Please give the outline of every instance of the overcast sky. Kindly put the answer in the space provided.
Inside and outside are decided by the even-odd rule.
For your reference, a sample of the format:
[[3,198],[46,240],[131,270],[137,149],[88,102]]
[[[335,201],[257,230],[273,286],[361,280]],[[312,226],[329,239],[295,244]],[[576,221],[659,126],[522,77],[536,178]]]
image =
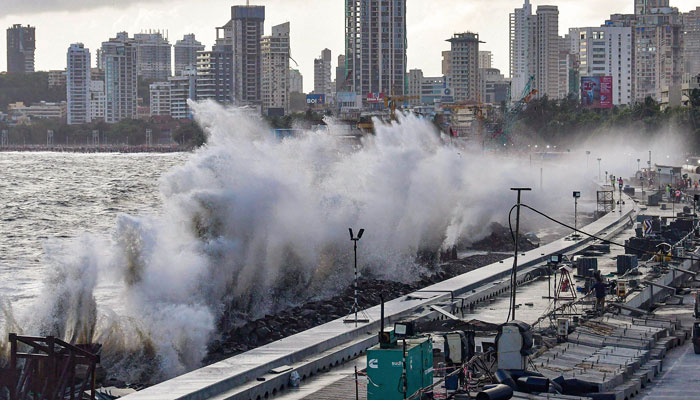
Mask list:
[[[243,0],[0,0],[0,26],[3,30],[13,24],[29,24],[36,27],[36,70],[63,69],[66,65],[66,51],[70,43],[81,42],[91,49],[94,64],[94,50],[118,31],[126,31],[131,34],[150,29],[167,30],[172,45],[186,33],[195,33],[198,40],[210,48],[215,38],[215,27],[224,25],[230,18],[230,6],[245,4]],[[408,69],[421,68],[427,76],[439,76],[441,72],[441,52],[450,48],[446,40],[455,32],[471,31],[479,33],[483,42],[482,49],[494,52],[494,65],[508,75],[508,18],[513,9],[522,5],[523,0],[408,0]],[[252,0],[251,4],[266,5],[265,30],[268,34],[273,26],[290,20],[292,55],[304,77],[305,91],[313,89],[313,60],[325,47],[332,50],[334,68],[339,54],[344,52],[344,0]],[[630,13],[633,9],[633,0],[545,0],[532,1],[533,5],[550,4],[559,6],[560,18],[559,29],[562,36],[571,27],[598,26],[612,13]],[[671,0],[672,5],[685,12],[700,5],[700,0]],[[0,41],[0,71],[6,70],[6,39]]]

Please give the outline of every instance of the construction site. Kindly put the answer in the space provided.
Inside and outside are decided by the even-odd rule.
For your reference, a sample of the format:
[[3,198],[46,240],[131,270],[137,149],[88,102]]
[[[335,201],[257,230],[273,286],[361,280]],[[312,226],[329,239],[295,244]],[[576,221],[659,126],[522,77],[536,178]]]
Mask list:
[[[699,195],[689,190],[642,190],[643,176],[630,178],[624,187],[612,178],[595,193],[598,218],[584,226],[562,222],[526,204],[528,188],[518,188],[518,201],[511,210],[515,242],[513,256],[422,288],[401,297],[381,300],[381,304],[363,310],[357,305],[364,292],[354,282],[355,307],[350,314],[222,360],[142,390],[105,385],[99,376],[100,344],[72,344],[53,337],[10,336],[10,365],[0,373],[0,382],[10,399],[212,399],[506,399],[574,399],[691,398],[700,388],[692,373],[700,347],[700,305],[696,282],[700,234],[695,206]],[[565,237],[525,251],[520,248],[520,212],[536,214],[572,232]],[[350,231],[356,255],[363,231]],[[598,282],[605,286],[603,301],[594,294]],[[674,181],[675,169],[669,169],[666,181]],[[581,193],[572,193],[576,204]]]

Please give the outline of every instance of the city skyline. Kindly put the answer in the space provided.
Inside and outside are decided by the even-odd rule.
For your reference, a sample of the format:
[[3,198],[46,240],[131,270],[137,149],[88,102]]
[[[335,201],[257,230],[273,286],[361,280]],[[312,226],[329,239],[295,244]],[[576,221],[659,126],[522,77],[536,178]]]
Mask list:
[[[38,1],[27,5],[0,0],[0,7],[7,9],[7,15],[0,17],[0,23],[7,27],[16,24],[36,26],[36,70],[52,70],[65,68],[65,50],[71,43],[82,42],[94,52],[100,44],[120,31],[128,31],[131,35],[150,29],[167,30],[171,45],[185,34],[194,33],[199,41],[210,49],[215,39],[215,28],[226,22],[225,13],[234,5],[245,4],[245,1],[208,1],[208,7],[201,7],[179,0],[168,2],[157,0],[120,3],[119,14],[114,14],[116,1],[89,2],[80,0]],[[407,12],[408,28],[408,69],[421,68],[427,76],[441,76],[441,52],[450,48],[447,39],[457,32],[471,31],[479,33],[483,50],[491,50],[494,56],[494,67],[508,75],[508,14],[515,8],[522,6],[523,1],[501,0],[492,1],[478,0],[466,2],[459,0],[408,0]],[[272,26],[289,21],[291,25],[291,44],[292,58],[300,64],[298,68],[304,77],[304,90],[309,93],[313,88],[314,60],[323,48],[330,48],[334,55],[344,52],[344,1],[313,0],[305,1],[303,8],[296,6],[297,0],[255,0],[251,4],[266,6],[265,36],[269,34]],[[561,36],[573,27],[600,26],[611,13],[629,13],[633,11],[633,0],[622,0],[577,2],[561,1],[533,1],[532,5],[557,5],[560,13],[559,32]],[[670,4],[684,12],[698,5],[697,0],[675,0]],[[0,40],[0,55],[5,53],[6,40]],[[0,72],[8,69],[4,57],[0,62]],[[316,11],[311,16],[307,13],[310,8]],[[319,15],[329,16],[329,18],[314,18]],[[332,69],[337,63],[333,56]],[[44,11],[38,11],[38,4]]]

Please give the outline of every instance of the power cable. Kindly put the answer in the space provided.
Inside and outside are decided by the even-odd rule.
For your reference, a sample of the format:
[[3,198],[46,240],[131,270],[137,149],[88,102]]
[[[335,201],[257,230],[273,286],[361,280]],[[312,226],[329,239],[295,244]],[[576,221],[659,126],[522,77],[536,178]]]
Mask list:
[[[636,248],[628,245],[622,244],[606,239],[600,237],[580,230],[575,228],[544,213],[526,204],[521,204],[521,206],[526,208],[544,217],[549,220],[565,227],[574,231],[585,235],[605,243],[621,247],[625,249],[629,249],[639,253],[650,255],[658,255],[658,253]],[[669,257],[676,259],[683,260],[698,261],[700,259],[691,257],[686,257],[670,255]]]

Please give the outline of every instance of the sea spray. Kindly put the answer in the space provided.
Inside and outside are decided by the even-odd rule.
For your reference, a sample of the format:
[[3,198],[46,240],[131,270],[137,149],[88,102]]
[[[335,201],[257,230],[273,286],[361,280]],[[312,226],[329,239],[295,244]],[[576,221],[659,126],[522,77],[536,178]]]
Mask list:
[[[17,319],[26,334],[53,334],[70,340],[88,337],[103,344],[104,365],[113,377],[153,382],[197,368],[219,326],[236,322],[220,320],[223,314],[244,319],[261,317],[314,298],[330,295],[350,284],[353,270],[347,227],[367,229],[360,244],[359,263],[362,271],[384,279],[413,281],[425,270],[415,259],[420,252],[433,252],[486,236],[490,221],[504,222],[514,199],[509,190],[510,186],[538,186],[540,169],[529,165],[527,158],[458,148],[445,143],[430,121],[411,114],[399,115],[398,120],[387,124],[377,122],[377,132],[350,146],[341,135],[347,132],[331,123],[327,131],[305,131],[279,140],[259,118],[241,110],[206,102],[192,105],[197,121],[208,131],[209,143],[194,153],[185,164],[174,168],[159,182],[164,206],[158,216],[118,216],[113,235],[106,239],[93,235],[47,250],[47,269],[54,269],[36,306]],[[570,190],[592,189],[587,170],[545,166],[548,181],[558,183],[527,195],[526,202],[557,213],[569,205]],[[96,303],[93,294],[97,283],[118,281],[118,304]]]

